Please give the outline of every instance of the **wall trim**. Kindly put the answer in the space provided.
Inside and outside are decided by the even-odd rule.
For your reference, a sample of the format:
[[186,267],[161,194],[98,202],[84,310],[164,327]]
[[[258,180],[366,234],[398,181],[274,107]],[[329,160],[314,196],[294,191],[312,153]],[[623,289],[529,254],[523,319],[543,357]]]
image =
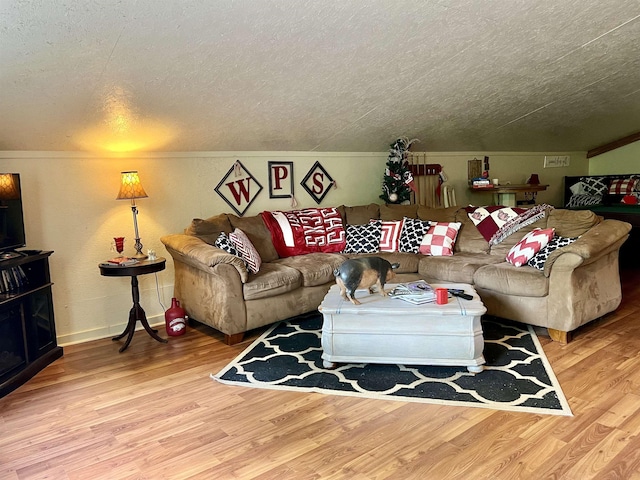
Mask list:
[[[127,324],[123,323],[111,326],[62,335],[57,336],[58,345],[63,347],[71,345],[109,338],[115,337],[123,332]],[[151,327],[159,329],[161,334],[164,329],[165,323],[163,314],[153,315],[148,317],[148,321]],[[137,323],[136,330],[132,343],[135,342],[136,338],[142,334],[139,331],[144,329],[141,324]],[[145,331],[142,335],[148,335]],[[112,342],[115,344],[122,344],[117,342]],[[160,335],[166,338],[166,335]]]

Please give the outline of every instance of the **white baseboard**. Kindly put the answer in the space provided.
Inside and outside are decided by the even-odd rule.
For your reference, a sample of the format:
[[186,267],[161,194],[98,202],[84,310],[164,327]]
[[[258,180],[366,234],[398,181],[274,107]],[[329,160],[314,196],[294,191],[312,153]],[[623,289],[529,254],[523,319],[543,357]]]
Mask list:
[[[111,325],[107,327],[78,332],[66,335],[57,336],[58,345],[64,347],[70,345],[101,339],[114,337],[122,333],[126,327],[126,323],[120,323],[122,324]],[[159,315],[149,316],[147,319],[150,325],[155,328],[163,327],[165,326],[164,315],[160,314]],[[143,330],[142,325],[138,322],[136,326],[136,331]]]

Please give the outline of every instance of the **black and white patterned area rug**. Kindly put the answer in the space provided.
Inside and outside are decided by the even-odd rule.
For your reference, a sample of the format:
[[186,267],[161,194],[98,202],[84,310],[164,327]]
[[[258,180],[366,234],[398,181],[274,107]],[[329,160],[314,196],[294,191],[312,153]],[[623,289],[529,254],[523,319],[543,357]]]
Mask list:
[[357,397],[486,408],[544,414],[572,416],[566,399],[532,328],[485,315],[482,320],[485,342],[484,355],[486,362],[483,373],[472,374],[464,367],[363,364],[340,364],[333,370],[323,368],[321,342],[322,316],[318,312],[281,322],[273,326],[213,378],[222,383],[249,387],[352,396]]

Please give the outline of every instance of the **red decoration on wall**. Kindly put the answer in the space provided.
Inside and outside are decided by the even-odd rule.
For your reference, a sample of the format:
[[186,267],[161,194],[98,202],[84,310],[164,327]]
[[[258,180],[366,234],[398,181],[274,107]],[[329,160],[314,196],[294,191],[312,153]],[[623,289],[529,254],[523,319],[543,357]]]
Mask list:
[[263,187],[248,170],[246,170],[240,161],[236,160],[234,164],[228,171],[215,188],[215,190],[239,216],[243,215],[261,191]]
[[325,169],[322,166],[319,161],[316,161],[312,168],[309,171],[301,183],[302,186],[313,199],[319,204],[328,193],[331,187],[335,185],[335,182]]

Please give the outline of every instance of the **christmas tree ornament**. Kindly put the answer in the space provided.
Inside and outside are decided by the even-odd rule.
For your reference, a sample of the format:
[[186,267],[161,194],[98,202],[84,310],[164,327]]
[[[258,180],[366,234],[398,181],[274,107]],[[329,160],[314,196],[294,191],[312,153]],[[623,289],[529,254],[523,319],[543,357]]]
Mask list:
[[398,198],[398,195],[396,193],[392,193],[388,195],[389,200],[393,203],[397,202]]

